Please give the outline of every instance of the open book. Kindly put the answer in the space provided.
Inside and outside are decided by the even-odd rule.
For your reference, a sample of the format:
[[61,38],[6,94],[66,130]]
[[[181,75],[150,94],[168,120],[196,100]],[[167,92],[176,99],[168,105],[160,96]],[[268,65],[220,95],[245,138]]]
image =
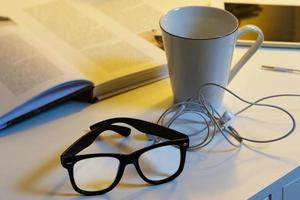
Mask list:
[[13,0],[7,1],[1,0],[0,13],[10,18],[14,23],[2,25],[0,20],[0,90],[1,94],[0,105],[0,130],[43,110],[49,108],[67,100],[78,100],[92,102],[96,99],[102,99],[139,86],[164,78],[168,76],[164,52],[155,43],[153,35],[158,28],[159,19],[162,14],[171,8],[182,5],[182,1],[178,0],[154,1],[128,0],[109,1],[81,0],[48,0],[44,1],[36,0]]

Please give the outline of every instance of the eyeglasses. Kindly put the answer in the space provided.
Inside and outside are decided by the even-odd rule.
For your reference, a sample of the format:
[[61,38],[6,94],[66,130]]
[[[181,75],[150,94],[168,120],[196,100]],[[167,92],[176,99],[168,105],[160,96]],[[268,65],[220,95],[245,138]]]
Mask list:
[[[133,164],[141,178],[148,183],[153,184],[160,184],[165,183],[174,179],[182,172],[184,165],[187,149],[189,145],[189,138],[184,134],[179,132],[165,127],[138,119],[128,118],[113,118],[95,124],[90,127],[90,131],[76,141],[66,150],[61,154],[61,163],[68,171],[71,183],[75,191],[85,195],[94,195],[103,194],[113,189],[120,181],[126,165]],[[126,124],[131,126],[144,133],[167,139],[162,142],[156,143],[129,154],[101,153],[94,154],[76,155],[95,141],[98,136],[103,132],[109,130],[113,131],[125,137],[130,135],[131,129],[126,126],[118,124]]]

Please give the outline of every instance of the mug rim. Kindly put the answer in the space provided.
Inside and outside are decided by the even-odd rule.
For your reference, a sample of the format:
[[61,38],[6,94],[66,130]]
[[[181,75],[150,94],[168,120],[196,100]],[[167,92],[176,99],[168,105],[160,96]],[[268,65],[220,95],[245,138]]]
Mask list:
[[[161,29],[161,30],[170,35],[174,37],[181,38],[181,39],[196,40],[209,40],[221,38],[225,37],[234,33],[239,27],[239,22],[238,20],[233,14],[226,10],[214,7],[208,6],[180,6],[182,7],[177,7],[170,10],[162,16],[161,16],[159,21],[159,25]],[[233,30],[226,34],[215,37],[199,38],[186,37],[178,35],[171,33],[163,28],[162,23],[163,18],[167,16],[169,14],[173,12],[179,10],[177,9],[182,9],[184,8],[208,8],[214,10],[222,11],[228,14],[233,17],[236,22],[236,26]]]

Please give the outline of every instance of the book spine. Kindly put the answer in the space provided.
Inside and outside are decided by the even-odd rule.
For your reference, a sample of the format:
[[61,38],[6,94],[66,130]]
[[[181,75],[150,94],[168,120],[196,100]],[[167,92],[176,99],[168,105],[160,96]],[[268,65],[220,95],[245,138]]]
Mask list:
[[68,95],[64,97],[60,98],[56,100],[37,109],[33,110],[14,119],[6,123],[6,125],[2,127],[1,128],[0,130],[9,127],[18,123],[24,120],[34,116],[42,112],[52,108],[66,102],[71,101],[77,101],[89,103],[93,103],[97,101],[98,101],[98,99],[94,97],[93,91],[94,89],[94,85],[91,85],[87,87]]

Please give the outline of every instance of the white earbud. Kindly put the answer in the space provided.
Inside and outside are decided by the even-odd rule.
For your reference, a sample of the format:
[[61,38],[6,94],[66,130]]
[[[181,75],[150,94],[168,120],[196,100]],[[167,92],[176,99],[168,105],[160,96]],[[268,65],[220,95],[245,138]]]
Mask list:
[[235,119],[235,115],[231,112],[229,111],[225,111],[222,116],[223,119],[225,123],[223,126],[227,128],[228,126],[232,125]]

